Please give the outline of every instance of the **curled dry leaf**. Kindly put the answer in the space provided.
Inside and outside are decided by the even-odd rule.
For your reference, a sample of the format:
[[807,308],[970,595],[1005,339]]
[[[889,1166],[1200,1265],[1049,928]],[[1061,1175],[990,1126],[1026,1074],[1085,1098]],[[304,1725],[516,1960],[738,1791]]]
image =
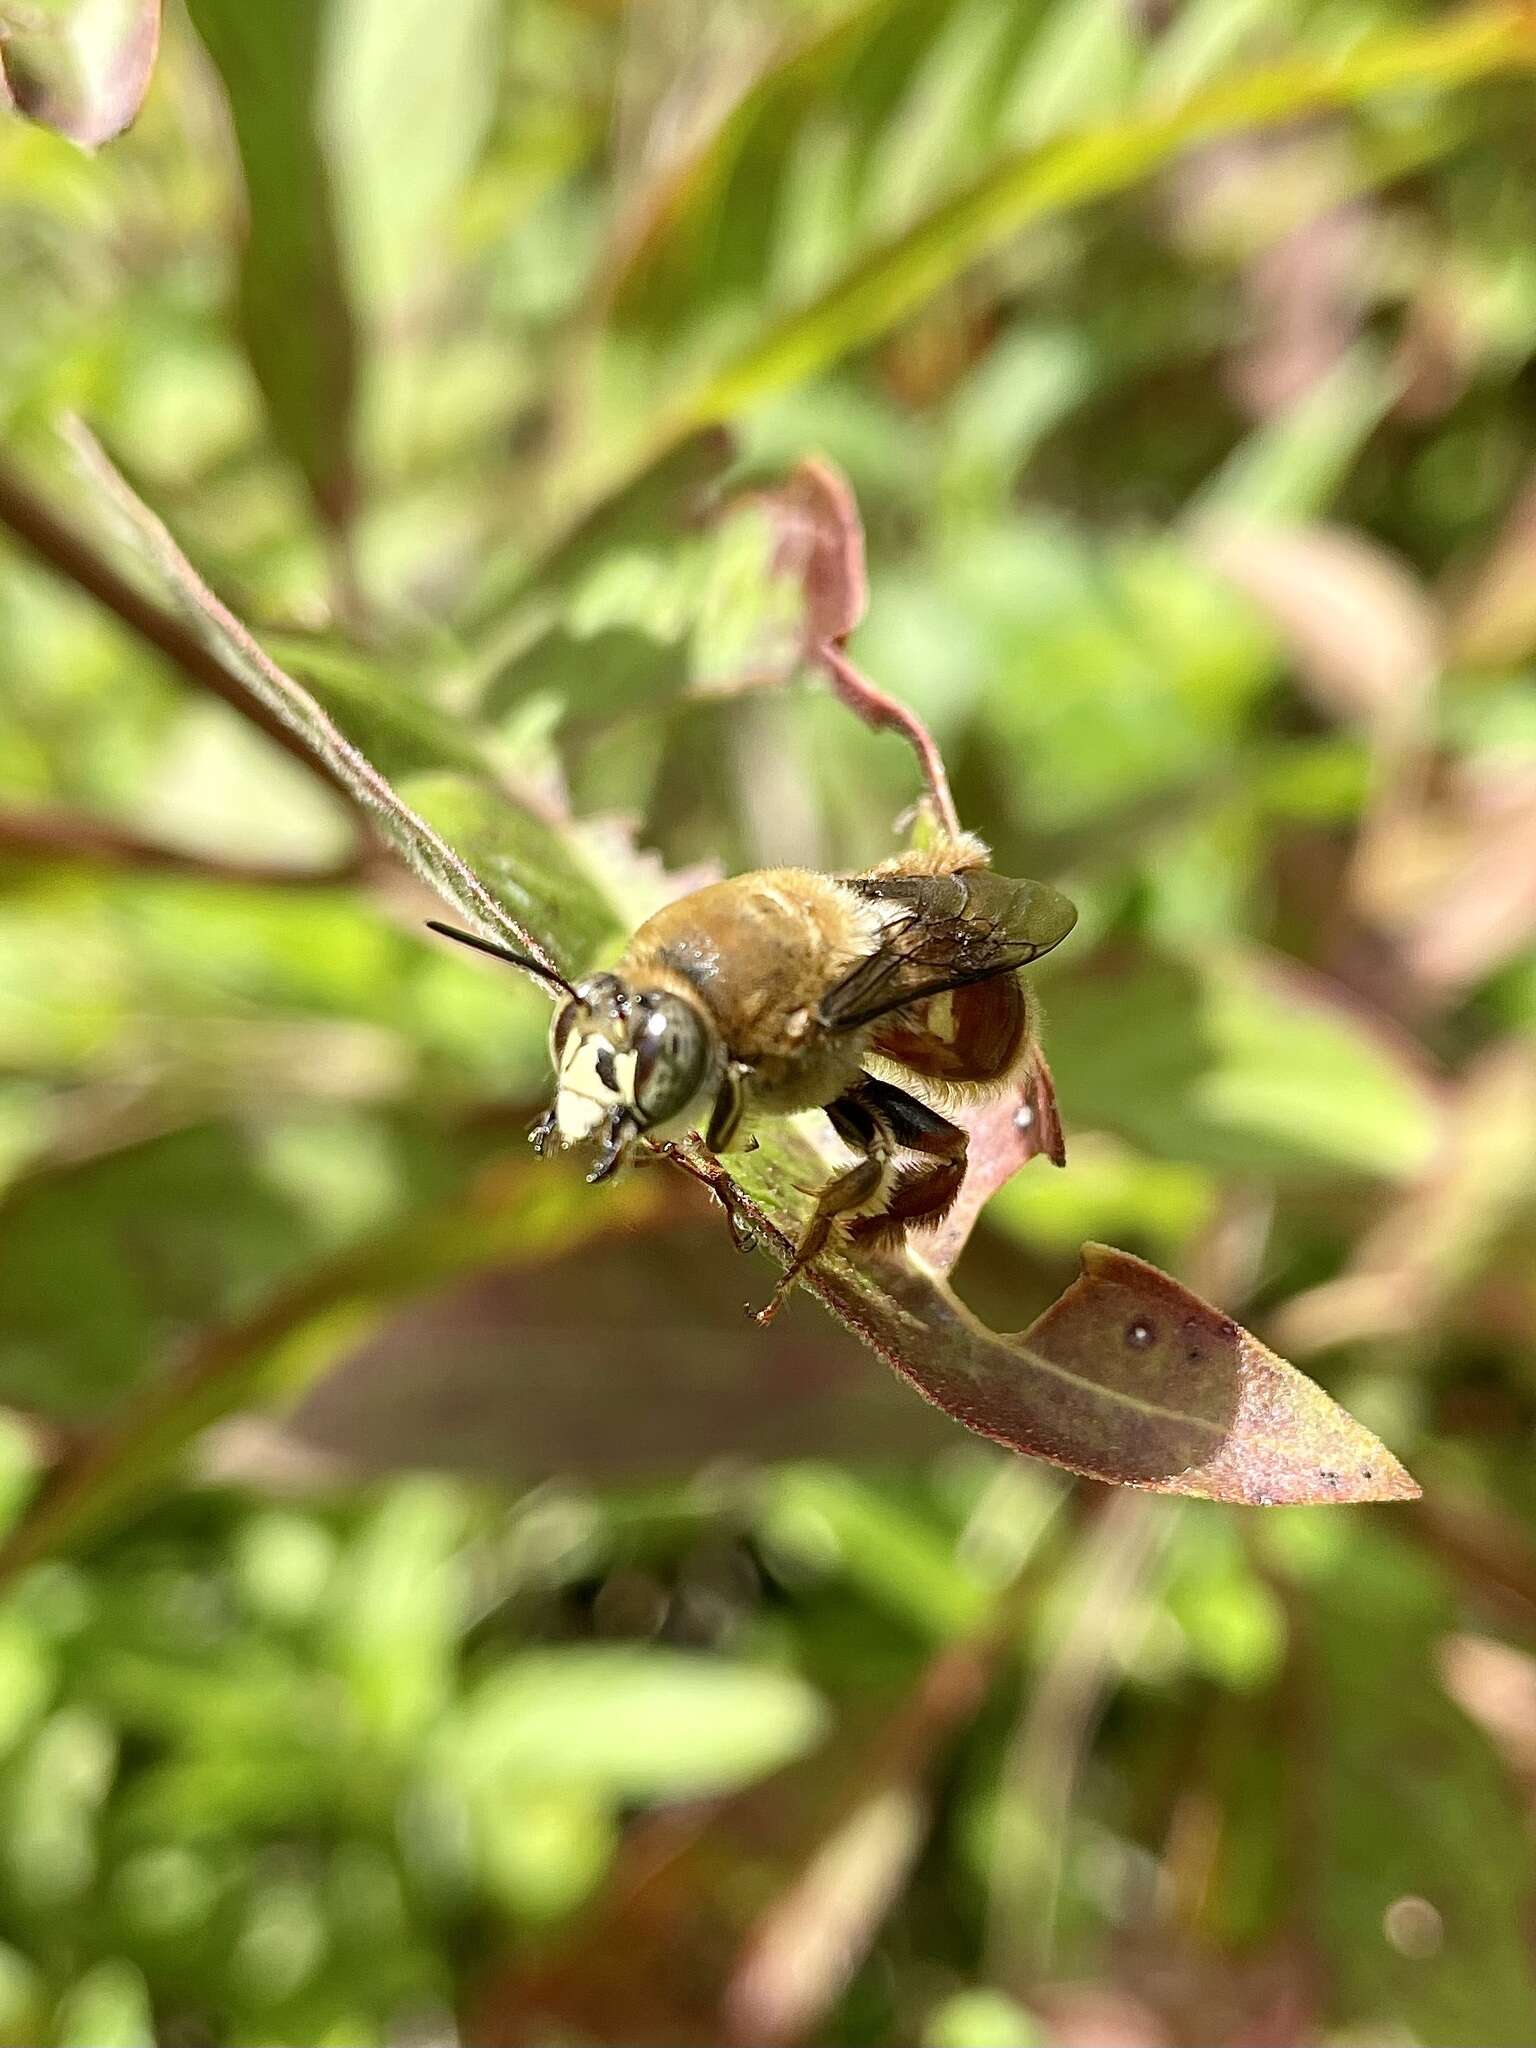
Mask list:
[[768,498],[776,529],[773,571],[800,584],[804,602],[803,632],[807,649],[813,650],[824,642],[842,643],[856,629],[866,613],[868,596],[863,528],[851,487],[843,475],[825,460],[807,459]]
[[61,17],[51,14],[34,27],[23,12],[21,21],[10,25],[0,15],[0,105],[8,97],[17,112],[91,150],[124,133],[137,117],[151,82],[158,50],[161,24],[161,0],[98,0],[98,4],[81,4]]

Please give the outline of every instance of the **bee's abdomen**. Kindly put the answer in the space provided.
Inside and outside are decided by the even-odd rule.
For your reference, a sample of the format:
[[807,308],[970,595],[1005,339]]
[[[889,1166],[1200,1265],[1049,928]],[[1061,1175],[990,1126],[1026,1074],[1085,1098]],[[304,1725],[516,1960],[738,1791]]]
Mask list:
[[990,1087],[1004,1080],[1021,1059],[1031,1036],[1030,998],[1018,974],[1007,974],[945,992],[894,1014],[876,1025],[869,1050],[914,1074],[958,1086]]

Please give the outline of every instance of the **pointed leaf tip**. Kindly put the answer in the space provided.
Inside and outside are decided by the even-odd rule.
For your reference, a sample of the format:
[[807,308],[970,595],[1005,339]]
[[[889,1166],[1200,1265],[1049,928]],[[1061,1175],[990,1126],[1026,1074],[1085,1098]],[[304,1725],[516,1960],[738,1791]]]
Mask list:
[[1158,1408],[1165,1402],[1184,1416],[1198,1415],[1212,1428],[1213,1449],[1179,1473],[1151,1483],[1165,1490],[1249,1505],[1366,1503],[1416,1499],[1421,1488],[1379,1440],[1311,1381],[1229,1316],[1148,1262],[1112,1247],[1091,1243],[1082,1248],[1082,1276],[1026,1333],[1025,1342],[1048,1359],[1119,1358],[1118,1384]]

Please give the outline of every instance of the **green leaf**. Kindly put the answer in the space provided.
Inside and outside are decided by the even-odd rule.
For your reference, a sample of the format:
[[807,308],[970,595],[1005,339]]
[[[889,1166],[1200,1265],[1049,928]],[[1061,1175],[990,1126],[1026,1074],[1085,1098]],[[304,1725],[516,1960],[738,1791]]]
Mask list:
[[768,1480],[763,1488],[762,1533],[766,1542],[824,1565],[832,1564],[867,1596],[937,1638],[962,1635],[979,1627],[989,1611],[991,1595],[986,1583],[955,1554],[954,1547],[917,1516],[854,1475],[830,1466],[791,1466]]
[[353,441],[357,343],[337,235],[332,181],[318,125],[328,9],[317,0],[265,0],[258,11],[241,0],[189,0],[193,21],[219,70],[229,101],[244,173],[248,205],[247,237],[241,270],[240,327],[280,445],[303,473],[323,518],[344,527],[354,510],[356,487]]
[[391,1750],[404,1752],[436,1723],[451,1698],[467,1592],[457,1556],[465,1535],[463,1501],[442,1482],[419,1480],[393,1490],[353,1545],[337,1575],[331,1652],[345,1681],[360,1726]]
[[141,1970],[126,1960],[112,1959],[95,1964],[67,1990],[56,2014],[54,2038],[61,2048],[90,2042],[92,2048],[155,2048],[156,2032],[148,1988]]
[[616,1799],[679,1799],[724,1792],[763,1776],[806,1750],[823,1728],[823,1710],[814,1693],[790,1673],[664,1650],[613,1646],[554,1650],[515,1657],[476,1688],[444,1734],[445,1753],[451,1769],[474,1797],[494,1797],[496,1786],[567,1780],[600,1788]]
[[497,110],[501,19],[494,0],[333,0],[314,8],[325,29],[323,127],[333,161],[343,239],[361,299],[386,310],[416,286],[431,256],[429,240],[440,227],[442,212],[473,166]]
[[[541,1261],[622,1220],[645,1218],[657,1192],[637,1184],[605,1204],[571,1200],[578,1190],[528,1163],[503,1161],[492,1175],[463,1174],[453,1200],[437,1194],[378,1233],[324,1262],[310,1262],[290,1285],[268,1290],[252,1308],[217,1319],[225,1304],[210,1302],[210,1272],[222,1284],[228,1267],[201,1248],[200,1229],[221,1236],[220,1204],[207,1183],[199,1190],[197,1219],[171,1214],[172,1245],[149,1298],[174,1281],[183,1321],[194,1329],[172,1372],[155,1379],[98,1431],[62,1483],[21,1520],[0,1553],[0,1577],[15,1573],[34,1559],[77,1544],[127,1512],[195,1435],[243,1404],[301,1390],[354,1349],[394,1303],[429,1285],[492,1264]],[[104,1299],[84,1325],[114,1379],[154,1361],[165,1331],[123,1318],[122,1303],[138,1310],[134,1286],[145,1278],[123,1261],[109,1229],[102,1261],[114,1284],[101,1289],[98,1268],[90,1278]],[[22,1323],[14,1370],[44,1373],[47,1355],[31,1332],[56,1329],[69,1310],[59,1304],[71,1270],[50,1260],[40,1312]],[[93,1219],[86,1211],[81,1228],[89,1236]]]
[[586,635],[558,625],[539,636],[527,650],[499,670],[488,687],[481,709],[487,718],[500,719],[533,692],[548,693],[560,704],[562,724],[590,727],[639,713],[660,714],[681,694],[689,679],[686,650],[629,626],[614,625]]
[[98,1411],[142,1381],[171,1337],[252,1296],[304,1256],[306,1241],[300,1217],[265,1181],[249,1143],[229,1127],[203,1126],[129,1146],[56,1175],[38,1176],[17,1186],[0,1215],[0,1397],[65,1416]]
[[1396,93],[1451,90],[1487,76],[1536,69],[1536,33],[1520,12],[1494,6],[1434,26],[1363,40],[1338,59],[1296,58],[1220,80],[1173,106],[1145,107],[1007,154],[973,183],[867,257],[813,300],[771,324],[678,403],[675,416],[692,428],[724,418],[879,337],[971,265],[1023,228],[1142,182],[1179,153],[1235,131],[1280,124]]
[[[566,596],[591,572],[628,547],[653,545],[658,531],[673,530],[693,514],[734,458],[734,442],[720,427],[712,425],[695,432],[685,432],[575,516],[532,563],[520,562],[493,574],[471,610],[471,623],[483,642],[476,650],[478,671],[494,673],[501,663],[511,601],[533,585],[544,600]],[[511,624],[520,649],[525,630],[514,606]]]
[[526,810],[519,809],[489,782],[444,773],[409,777],[401,782],[400,795],[413,812],[457,850],[521,934],[551,934],[550,949],[566,974],[579,975],[624,936],[617,912],[572,838],[552,830]]
[[[974,181],[904,227],[795,307],[767,318],[750,337],[657,409],[657,424],[572,528],[589,533],[610,501],[622,502],[639,477],[661,469],[696,434],[798,384],[887,334],[973,266],[1022,232],[1144,182],[1185,152],[1235,133],[1277,126],[1399,95],[1449,92],[1483,79],[1536,69],[1536,32],[1520,10],[1494,5],[1434,24],[1358,39],[1338,55],[1293,57],[1204,84],[1174,102],[1155,95],[1127,111],[1000,154]],[[741,134],[722,147],[720,162],[781,116],[780,95],[800,92],[792,58],[783,76],[765,82],[762,103],[744,102]],[[711,195],[720,166],[705,158],[698,184]],[[698,205],[701,225],[710,222],[712,206],[679,187],[684,205]],[[812,85],[826,57],[819,42],[808,53]],[[835,25],[826,38],[826,49],[841,62],[841,30]],[[846,30],[858,55],[863,15]],[[886,10],[873,6],[868,17],[878,23]],[[714,261],[730,253],[712,244]]]
[[1240,445],[1201,493],[1192,510],[1197,518],[1258,520],[1303,520],[1330,508],[1362,447],[1399,397],[1398,373],[1365,343],[1348,352],[1295,403],[1280,409]]
[[[660,331],[696,319],[709,303],[764,294],[793,238],[785,223],[805,185],[804,166],[816,147],[816,111],[830,102],[841,110],[842,208],[852,212],[878,180],[877,152],[882,135],[894,124],[902,135],[906,165],[929,156],[915,130],[923,105],[920,83],[949,31],[960,28],[956,40],[998,63],[985,22],[951,0],[861,0],[788,47],[769,63],[714,128],[645,197],[603,289],[610,315],[620,324]],[[1009,49],[1033,29],[1038,7],[1011,10],[1019,19],[1005,39]],[[960,99],[958,112],[975,114],[985,96],[985,72]],[[975,153],[982,139],[974,134],[950,137],[951,181],[957,143]]]
[[1321,980],[1265,956],[1210,951],[1183,963],[1164,958],[1114,961],[1098,971],[1055,982],[1051,990],[1050,1054],[1067,1126],[1113,1129],[1153,1155],[1211,1167],[1306,1179],[1341,1170],[1409,1180],[1424,1168],[1439,1138],[1440,1113],[1427,1072],[1394,1033]]
[[1528,1933],[1536,1903],[1536,1859],[1517,1797],[1486,1738],[1448,1698],[1436,1676],[1437,1647],[1455,1623],[1456,1601],[1421,1557],[1377,1530],[1358,1530],[1352,1522],[1332,1568],[1306,1592],[1312,1658],[1300,1668],[1320,1736],[1293,1764],[1303,1775],[1319,1855],[1302,1893],[1332,1978],[1338,2019],[1359,2024],[1390,2014],[1428,2048],[1452,2048],[1471,2040],[1514,2048],[1536,2038],[1536,1983]]
[[1032,2016],[1006,1993],[991,1988],[979,1987],[947,1995],[928,2015],[922,2038],[922,2048],[1042,2048],[1047,2039]]

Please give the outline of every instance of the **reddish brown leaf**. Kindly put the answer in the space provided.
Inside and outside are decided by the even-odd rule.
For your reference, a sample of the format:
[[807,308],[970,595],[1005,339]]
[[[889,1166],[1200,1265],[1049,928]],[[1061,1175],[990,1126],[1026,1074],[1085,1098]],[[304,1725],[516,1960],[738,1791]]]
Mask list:
[[161,21],[160,0],[120,0],[110,13],[84,8],[31,29],[9,29],[0,21],[0,89],[7,88],[15,110],[86,148],[96,148],[125,131],[136,118],[149,87],[158,50]]
[[[1110,1247],[1087,1245],[1080,1279],[1025,1332],[1006,1336],[984,1326],[920,1261],[908,1255],[855,1264],[845,1256],[829,1257],[808,1276],[808,1284],[864,1342],[930,1400],[980,1435],[1102,1481],[1251,1505],[1414,1499],[1419,1489],[1390,1452],[1316,1386],[1231,1319],[1154,1266]],[[727,1198],[783,1259],[792,1247],[758,1202],[765,1197],[776,1217],[805,1207],[797,1186],[812,1184],[814,1152],[798,1160],[788,1143],[749,1156]],[[727,1191],[724,1174],[700,1155],[677,1152],[699,1176]]]
[[807,647],[846,640],[865,616],[868,598],[863,527],[848,479],[824,460],[805,460],[770,498],[778,530],[774,570],[799,582],[805,599],[804,630]]
[[799,583],[803,598],[802,640],[805,658],[823,667],[839,699],[873,730],[900,733],[917,755],[937,821],[951,837],[960,837],[961,827],[939,748],[914,712],[864,675],[844,653],[844,643],[863,618],[868,601],[863,530],[850,484],[831,464],[817,458],[801,463],[786,483],[762,499],[777,527],[774,572]]
[[957,1202],[938,1228],[917,1241],[916,1249],[923,1262],[937,1273],[948,1274],[958,1260],[986,1203],[1020,1168],[1039,1155],[1059,1166],[1065,1165],[1065,1141],[1048,1062],[1037,1047],[1019,1077],[1001,1094],[976,1107],[956,1109],[953,1119],[965,1127],[970,1138],[966,1176]]

